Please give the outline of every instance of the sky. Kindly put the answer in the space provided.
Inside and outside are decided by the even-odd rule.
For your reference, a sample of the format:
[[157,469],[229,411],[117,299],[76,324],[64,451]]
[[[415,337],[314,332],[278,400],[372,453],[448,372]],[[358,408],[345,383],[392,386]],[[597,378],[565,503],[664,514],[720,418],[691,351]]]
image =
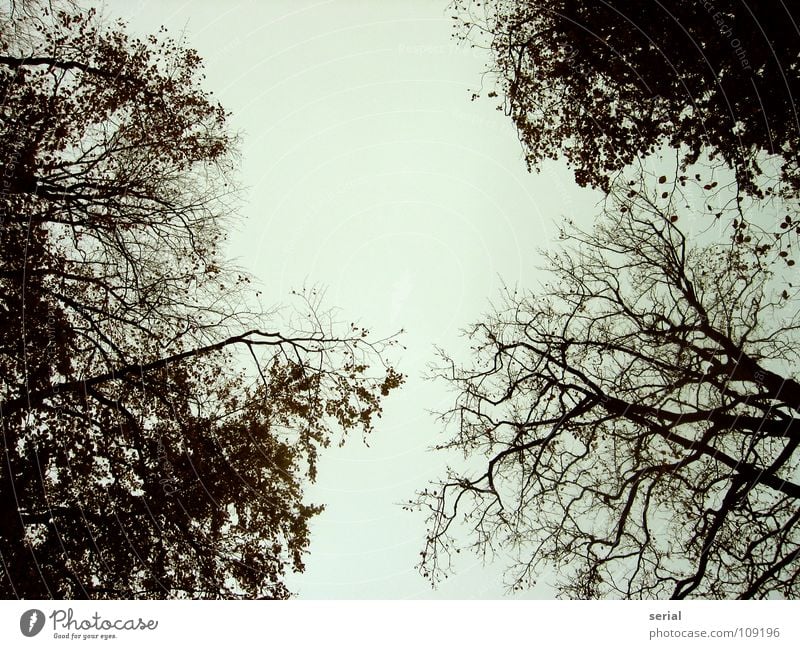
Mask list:
[[[230,256],[256,278],[267,302],[288,302],[292,291],[312,284],[326,289],[325,305],[339,308],[343,322],[358,321],[380,339],[404,328],[397,368],[407,376],[406,384],[386,400],[384,414],[365,445],[359,436],[323,453],[317,482],[307,490],[308,500],[328,506],[311,524],[312,540],[304,574],[290,576],[288,585],[302,599],[508,598],[499,563],[484,565],[480,557],[462,552],[455,574],[434,591],[416,568],[425,538],[424,516],[404,511],[400,505],[443,474],[448,457],[427,450],[447,437],[433,413],[447,408],[454,399],[447,386],[423,379],[437,346],[466,356],[460,331],[488,311],[502,284],[533,288],[543,279],[539,249],[554,245],[557,220],[566,216],[581,222],[595,214],[600,195],[577,187],[563,162],[547,163],[538,174],[528,174],[512,124],[489,99],[470,101],[471,93],[481,85],[488,54],[454,42],[447,0],[331,0],[323,2],[186,1],[137,2],[114,0],[105,4],[105,16],[125,18],[136,36],[156,32],[161,25],[199,51],[205,62],[206,86],[231,113],[230,126],[241,135],[240,181],[245,189],[239,222],[230,235]],[[546,576],[535,588],[514,597],[552,598]]]

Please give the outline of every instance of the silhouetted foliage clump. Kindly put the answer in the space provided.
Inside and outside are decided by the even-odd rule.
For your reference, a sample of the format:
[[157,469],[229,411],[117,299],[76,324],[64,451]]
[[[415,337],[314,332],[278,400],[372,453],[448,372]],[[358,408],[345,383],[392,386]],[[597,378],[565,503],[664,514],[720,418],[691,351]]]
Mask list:
[[709,153],[733,167],[742,190],[760,195],[773,188],[759,180],[764,156],[781,156],[784,189],[795,195],[800,187],[800,125],[795,103],[800,94],[800,49],[798,45],[798,16],[792,4],[778,1],[745,3],[736,0],[659,2],[630,0],[588,2],[581,0],[457,0],[453,3],[458,37],[491,49],[491,70],[498,79],[503,109],[514,120],[530,167],[536,167],[544,159],[565,156],[573,168],[577,183],[608,190],[610,178],[621,168],[665,145],[684,149],[686,166]]

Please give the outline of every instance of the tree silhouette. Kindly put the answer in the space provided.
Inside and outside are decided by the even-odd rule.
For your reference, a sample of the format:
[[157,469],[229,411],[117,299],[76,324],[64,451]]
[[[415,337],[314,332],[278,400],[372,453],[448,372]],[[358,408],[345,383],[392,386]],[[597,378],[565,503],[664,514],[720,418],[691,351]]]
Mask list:
[[497,76],[504,109],[514,121],[530,167],[537,167],[543,159],[565,156],[574,169],[577,183],[608,190],[610,176],[633,161],[666,145],[684,150],[686,166],[698,160],[702,153],[710,153],[734,167],[742,190],[759,195],[773,190],[773,184],[760,179],[762,161],[770,155],[783,157],[784,190],[795,194],[800,187],[800,126],[795,101],[800,94],[800,73],[797,16],[785,2],[742,3],[734,0],[706,1],[683,0],[669,3],[611,0],[600,2],[523,0],[455,0],[457,36],[492,51],[491,71]]
[[557,568],[559,594],[572,597],[675,598],[796,598],[800,593],[800,452],[800,382],[797,376],[800,318],[792,303],[798,292],[789,268],[766,250],[756,230],[734,243],[691,244],[680,227],[686,220],[662,194],[667,180],[642,178],[614,183],[601,218],[590,232],[568,224],[562,233],[565,249],[547,255],[552,282],[529,294],[507,289],[501,304],[467,332],[475,353],[470,365],[462,366],[445,353],[437,375],[450,383],[458,396],[444,420],[456,434],[439,448],[461,450],[470,460],[463,471],[452,470],[443,482],[421,493],[415,505],[430,509],[429,534],[420,567],[433,581],[448,573],[450,552],[461,550],[465,524],[472,548],[485,554],[500,550],[509,557],[511,587],[520,589],[532,584],[545,566]]
[[226,219],[234,210],[235,141],[227,132],[225,111],[202,88],[199,55],[164,35],[138,40],[126,35],[123,24],[105,27],[93,12],[50,11],[43,5],[40,13],[18,12],[3,16],[0,55],[0,146],[4,163],[0,209],[0,405],[4,455],[0,468],[0,593],[6,597],[42,598],[231,597],[286,597],[285,571],[301,570],[309,542],[307,520],[322,509],[303,502],[303,483],[316,475],[316,455],[334,436],[357,428],[369,433],[385,396],[403,380],[382,358],[392,339],[374,340],[358,325],[340,326],[315,290],[297,296],[302,310],[293,315],[262,311],[248,276],[227,266],[220,252]]

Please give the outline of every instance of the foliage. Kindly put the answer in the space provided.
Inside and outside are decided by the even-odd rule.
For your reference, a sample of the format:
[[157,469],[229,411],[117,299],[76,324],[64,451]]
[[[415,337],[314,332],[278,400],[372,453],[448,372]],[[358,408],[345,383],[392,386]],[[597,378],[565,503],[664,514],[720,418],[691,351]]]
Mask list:
[[0,410],[5,458],[0,470],[0,594],[23,598],[144,597],[286,597],[285,571],[302,569],[309,541],[307,521],[322,508],[303,502],[303,483],[315,477],[317,453],[340,431],[371,430],[385,396],[403,380],[382,358],[392,340],[373,340],[364,328],[339,326],[314,291],[299,296],[304,315],[273,329],[278,313],[264,313],[246,275],[228,266],[220,253],[227,218],[234,213],[235,141],[227,130],[225,110],[203,89],[199,54],[162,34],[141,40],[126,35],[123,24],[104,26],[94,12],[48,11],[26,12],[4,15],[0,37],[0,147],[4,164],[0,210]]
[[608,190],[611,175],[631,162],[666,145],[685,149],[684,165],[690,165],[707,151],[734,167],[742,190],[759,196],[773,190],[759,179],[764,156],[780,156],[785,192],[796,195],[800,185],[800,127],[794,102],[800,91],[800,51],[797,46],[797,16],[786,2],[742,3],[734,0],[706,1],[683,0],[670,3],[612,0],[607,2],[518,0],[457,0],[453,3],[458,36],[476,46],[490,48],[493,59],[491,70],[498,78],[503,110],[514,119],[529,167],[537,167],[543,159],[565,156],[574,169],[577,183]]

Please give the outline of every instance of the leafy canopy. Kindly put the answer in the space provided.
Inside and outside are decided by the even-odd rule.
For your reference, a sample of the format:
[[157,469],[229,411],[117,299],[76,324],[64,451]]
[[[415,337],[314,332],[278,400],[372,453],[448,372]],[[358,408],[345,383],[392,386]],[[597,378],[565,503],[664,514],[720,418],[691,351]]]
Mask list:
[[581,0],[455,0],[456,35],[490,51],[493,60],[490,69],[498,82],[502,108],[515,122],[529,167],[537,167],[543,159],[566,156],[579,184],[608,190],[610,177],[636,159],[666,146],[684,149],[686,166],[707,152],[733,167],[742,190],[760,195],[766,190],[760,177],[764,157],[781,157],[783,190],[796,194],[800,186],[800,127],[795,102],[800,95],[800,51],[797,47],[798,21],[790,2],[743,3],[736,0],[705,1],[681,0],[667,4],[652,1],[626,0],[587,2]]
[[235,211],[235,140],[227,130],[225,110],[202,87],[201,60],[196,52],[162,34],[141,40],[127,35],[122,24],[102,25],[94,12],[50,11],[5,14],[0,22],[0,146],[3,169],[0,197],[0,410],[5,460],[0,469],[0,593],[9,598],[288,597],[283,577],[288,570],[301,570],[309,542],[308,522],[322,507],[303,502],[303,484],[316,476],[317,453],[338,435],[354,429],[370,433],[383,399],[404,380],[382,357],[392,340],[375,340],[361,326],[340,326],[315,290],[295,296],[300,308],[293,316],[264,311],[247,275],[228,265],[220,252],[227,220]]

